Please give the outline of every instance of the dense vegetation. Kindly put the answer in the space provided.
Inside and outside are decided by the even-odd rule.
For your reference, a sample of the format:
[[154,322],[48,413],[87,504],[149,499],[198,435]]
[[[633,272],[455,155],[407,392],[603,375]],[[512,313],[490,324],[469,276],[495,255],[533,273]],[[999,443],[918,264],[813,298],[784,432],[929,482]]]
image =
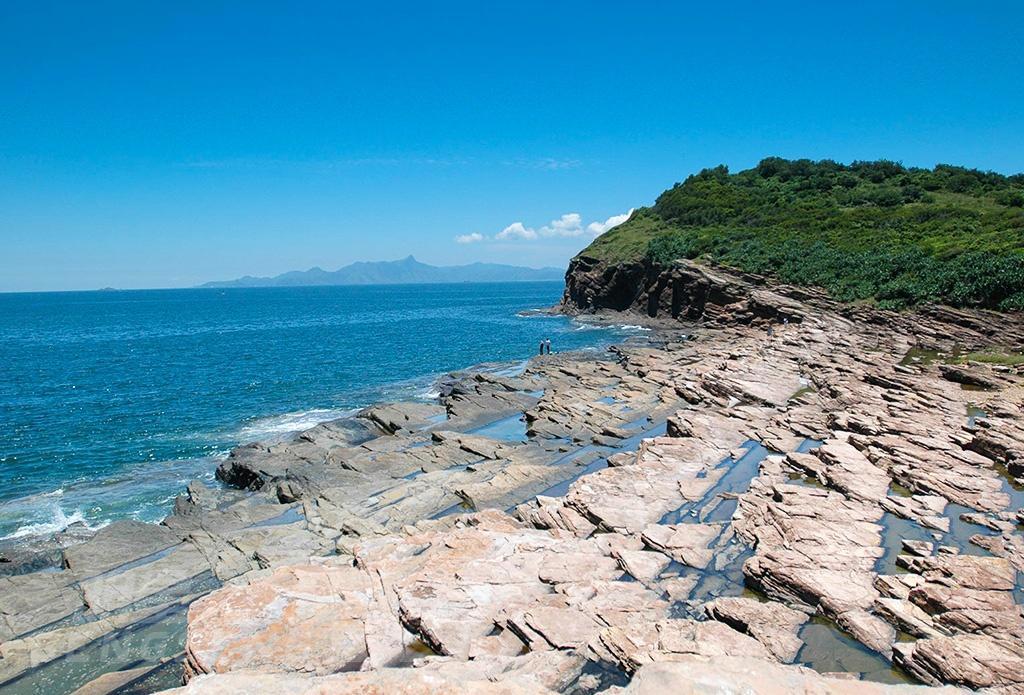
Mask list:
[[706,258],[750,272],[770,274],[787,283],[823,286],[840,300],[871,300],[892,308],[933,301],[957,305],[1024,310],[1024,174],[1009,176],[945,165],[931,169],[908,168],[891,161],[856,162],[846,166],[835,162],[768,158],[754,168],[731,175],[725,166],[704,170],[661,194],[653,206],[636,211],[629,221],[598,238],[583,254],[612,262],[635,260],[645,257],[664,264],[679,258]]

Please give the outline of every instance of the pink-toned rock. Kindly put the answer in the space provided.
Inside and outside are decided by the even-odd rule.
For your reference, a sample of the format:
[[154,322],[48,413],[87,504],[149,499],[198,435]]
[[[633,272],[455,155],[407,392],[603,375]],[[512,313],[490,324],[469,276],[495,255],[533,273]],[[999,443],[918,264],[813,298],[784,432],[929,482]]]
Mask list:
[[738,597],[728,597],[713,600],[704,606],[708,616],[753,637],[765,647],[777,660],[788,663],[793,661],[803,644],[798,635],[800,629],[808,619],[808,615],[775,602],[761,602],[753,599]]
[[974,688],[1001,686],[1024,686],[1024,647],[1019,640],[998,639],[987,635],[957,635],[935,637],[914,642],[896,644],[894,650],[894,661],[925,682],[936,684],[944,682],[964,685]]
[[663,552],[679,562],[688,566],[702,569],[707,567],[713,556],[713,551],[708,547],[722,532],[722,527],[717,524],[689,524],[666,525],[654,524],[649,525],[643,530],[642,539],[648,546]]
[[621,691],[628,695],[661,695],[669,692],[675,695],[733,695],[739,693],[754,695],[790,695],[796,693],[811,695],[966,695],[966,691],[951,687],[937,689],[906,685],[894,685],[826,676],[806,668],[794,667],[743,656],[684,656],[671,663],[655,663],[643,666],[636,674],[629,685]]
[[434,658],[426,660],[416,668],[384,668],[379,670],[320,675],[294,673],[280,674],[246,671],[224,674],[209,674],[194,678],[183,688],[165,691],[165,695],[235,695],[254,693],[283,693],[303,695],[546,695],[562,690],[576,679],[581,660],[563,652],[553,651],[516,657],[498,657],[482,656],[469,662]]
[[850,500],[839,493],[791,485],[775,485],[771,489],[757,484],[742,498],[736,528],[744,536],[757,541],[757,554],[744,565],[744,575],[771,596],[800,602],[815,608],[824,601],[836,615],[856,608],[869,609],[878,594],[873,585],[873,565],[880,554],[881,527],[874,522],[882,515],[876,505]]
[[674,661],[686,655],[717,656],[739,656],[744,655],[770,659],[771,655],[760,642],[718,621],[698,621],[678,619],[661,621],[656,623],[636,623],[626,626],[608,628],[602,631],[591,644],[591,650],[598,654],[608,654],[624,670],[633,673],[645,664],[660,661]]
[[[622,573],[609,553],[629,544],[626,538],[612,545],[569,535],[524,528],[498,512],[489,512],[466,517],[464,525],[445,526],[408,535],[377,537],[355,547],[355,565],[332,560],[313,565],[286,568],[247,586],[227,586],[192,606],[187,644],[189,674],[255,669],[272,672],[326,673],[370,667],[378,668],[412,658],[408,646],[418,637],[438,653],[465,659],[472,655],[516,653],[505,631],[533,650],[579,648],[605,627],[664,618],[669,605],[658,595],[637,583],[614,581]],[[655,552],[634,550],[629,552],[664,558]],[[328,640],[312,639],[319,634],[331,634]],[[498,645],[487,638],[501,636]]]
[[[368,656],[365,625],[372,597],[369,575],[349,565],[317,565],[282,568],[263,581],[247,586],[228,586],[196,602],[190,608],[187,646],[187,672],[194,674],[264,668],[270,671],[324,674],[346,669],[357,670]],[[309,639],[314,634],[331,634],[331,640]]]

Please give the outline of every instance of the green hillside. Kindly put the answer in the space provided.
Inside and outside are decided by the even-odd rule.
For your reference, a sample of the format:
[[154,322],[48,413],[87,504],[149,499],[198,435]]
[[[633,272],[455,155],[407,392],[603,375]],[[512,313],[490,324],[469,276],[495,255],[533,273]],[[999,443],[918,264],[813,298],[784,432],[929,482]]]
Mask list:
[[839,300],[874,300],[886,307],[902,307],[933,300],[957,306],[979,306],[1003,309],[1024,309],[1024,174],[1009,176],[945,165],[931,169],[907,168],[890,161],[856,162],[847,166],[834,162],[769,158],[748,170],[731,175],[725,166],[704,170],[661,194],[652,207],[640,209],[625,223],[596,239],[581,255],[613,263],[647,259],[664,264],[679,258],[707,258],[745,271],[771,275],[787,283],[822,286]]

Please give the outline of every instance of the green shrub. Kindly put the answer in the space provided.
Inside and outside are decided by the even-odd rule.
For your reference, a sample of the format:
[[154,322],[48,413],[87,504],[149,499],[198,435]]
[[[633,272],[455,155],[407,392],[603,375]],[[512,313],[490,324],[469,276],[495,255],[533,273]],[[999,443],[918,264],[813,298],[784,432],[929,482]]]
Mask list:
[[1007,176],[942,164],[931,170],[908,168],[891,161],[840,163],[766,158],[753,169],[731,174],[725,166],[705,169],[662,193],[651,208],[639,209],[629,221],[601,236],[582,254],[613,261],[637,260],[641,255],[664,265],[676,259],[704,257],[751,272],[773,275],[786,283],[823,286],[840,300],[875,300],[882,306],[905,307],[926,301],[1014,310],[1024,309],[1024,175]]

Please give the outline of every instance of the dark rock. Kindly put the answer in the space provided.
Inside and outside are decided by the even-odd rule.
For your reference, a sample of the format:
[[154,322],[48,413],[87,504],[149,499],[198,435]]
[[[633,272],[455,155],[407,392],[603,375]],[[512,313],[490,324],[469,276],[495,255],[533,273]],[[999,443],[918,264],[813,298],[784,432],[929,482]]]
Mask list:
[[965,385],[972,386],[984,389],[995,389],[997,386],[996,382],[974,370],[952,365],[940,364],[939,369],[940,373],[946,380]]

